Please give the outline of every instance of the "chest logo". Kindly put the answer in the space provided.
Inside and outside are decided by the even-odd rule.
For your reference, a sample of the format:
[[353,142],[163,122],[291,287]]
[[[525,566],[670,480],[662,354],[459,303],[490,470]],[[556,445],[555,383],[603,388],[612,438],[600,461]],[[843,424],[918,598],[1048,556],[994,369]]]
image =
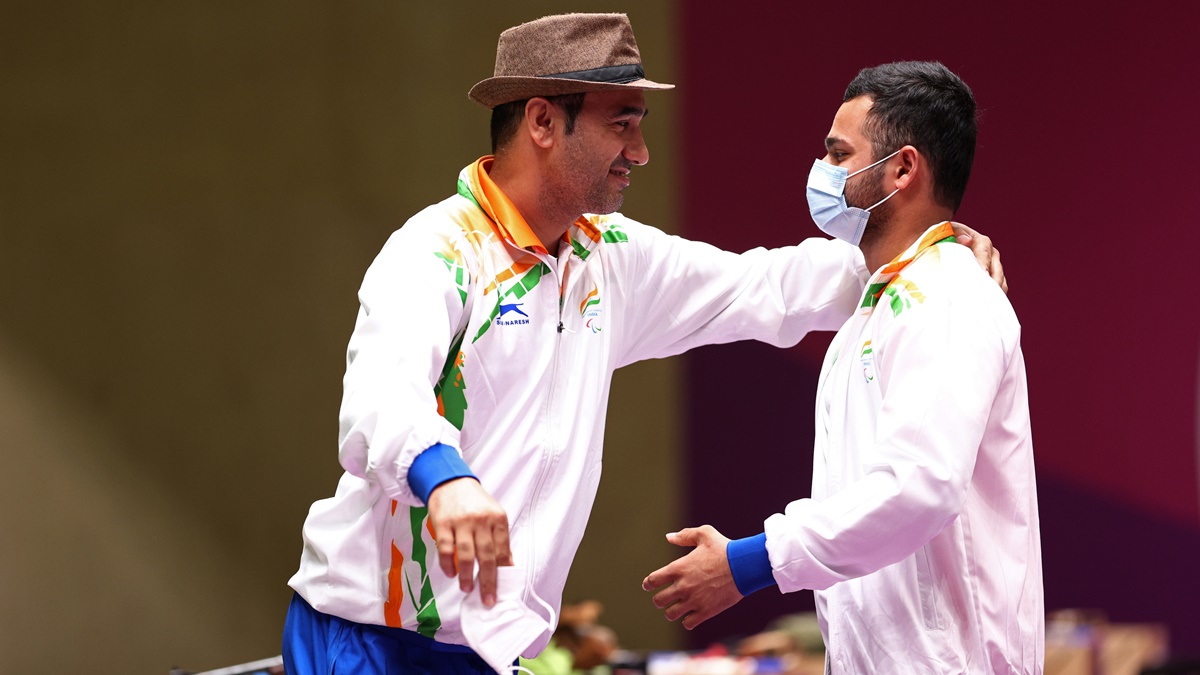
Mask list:
[[495,321],[497,325],[513,325],[528,324],[530,320],[528,314],[521,309],[522,303],[515,303],[503,304],[499,304],[499,313]]
[[860,362],[862,366],[864,378],[867,383],[872,382],[875,378],[874,359],[874,355],[870,339],[864,342],[862,350],[860,354]]
[[598,287],[594,282],[593,288],[587,295],[581,303],[580,307],[580,311],[585,327],[594,334],[602,332],[601,321],[603,310],[601,306],[601,299]]

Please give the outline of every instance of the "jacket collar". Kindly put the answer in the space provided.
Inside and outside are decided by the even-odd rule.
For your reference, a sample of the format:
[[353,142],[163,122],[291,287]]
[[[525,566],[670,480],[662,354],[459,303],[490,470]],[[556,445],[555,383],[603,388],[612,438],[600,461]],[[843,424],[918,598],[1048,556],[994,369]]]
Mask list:
[[955,241],[952,225],[948,220],[931,227],[907,249],[873,274],[866,287],[860,309],[869,309],[874,307],[883,293],[898,277],[900,272],[930,248],[939,243]]
[[[543,254],[549,254],[517,208],[490,177],[489,173],[495,156],[487,155],[462,170],[459,179],[459,193],[475,202],[494,224],[499,235],[515,247]],[[585,217],[581,216],[574,224],[579,236],[574,236],[570,229],[563,234],[562,241],[572,246],[581,258],[586,258],[588,252],[602,237],[602,232]]]
[[460,181],[465,177],[471,195],[474,200],[495,225],[498,232],[504,239],[516,247],[544,254],[548,253],[516,207],[490,177],[488,173],[495,157],[489,155],[481,158],[466,168],[460,176]]

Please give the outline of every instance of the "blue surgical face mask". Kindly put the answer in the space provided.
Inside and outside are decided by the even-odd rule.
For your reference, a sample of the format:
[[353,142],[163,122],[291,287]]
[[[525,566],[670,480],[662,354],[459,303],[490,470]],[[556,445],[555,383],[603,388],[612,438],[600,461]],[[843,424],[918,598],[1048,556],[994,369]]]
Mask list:
[[818,227],[828,235],[848,242],[856,246],[860,243],[871,210],[894,196],[898,189],[877,203],[865,209],[847,206],[844,195],[845,185],[849,178],[868,170],[898,154],[899,150],[851,174],[847,169],[827,163],[820,159],[815,160],[809,175],[806,192],[810,213]]

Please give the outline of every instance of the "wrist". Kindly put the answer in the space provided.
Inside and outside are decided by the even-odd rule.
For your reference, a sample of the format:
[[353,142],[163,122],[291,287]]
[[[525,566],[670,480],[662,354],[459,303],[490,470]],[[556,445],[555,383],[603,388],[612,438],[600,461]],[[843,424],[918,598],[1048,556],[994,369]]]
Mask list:
[[462,478],[477,479],[454,447],[440,443],[432,446],[417,456],[410,467],[407,478],[409,485],[413,492],[422,503],[427,504],[434,490],[447,482]]
[[726,553],[734,581],[740,593],[745,596],[769,586],[776,585],[766,545],[766,533],[741,539],[730,540],[726,548]]

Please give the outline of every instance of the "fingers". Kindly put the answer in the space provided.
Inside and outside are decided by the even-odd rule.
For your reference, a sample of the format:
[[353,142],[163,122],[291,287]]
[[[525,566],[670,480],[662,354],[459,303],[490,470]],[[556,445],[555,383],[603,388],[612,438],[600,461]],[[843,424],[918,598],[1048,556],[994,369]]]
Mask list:
[[703,526],[699,528],[686,528],[674,533],[670,533],[666,535],[669,543],[680,546],[697,546],[702,538],[705,528],[709,528],[709,526]]
[[457,568],[460,589],[465,593],[469,593],[473,588],[475,552],[475,547],[470,528],[464,528],[458,529],[454,548],[458,563]]
[[1008,287],[1000,259],[1000,251],[994,247],[993,250],[989,272],[993,280],[1001,286],[1002,290],[1006,293],[1008,292]]
[[665,608],[664,617],[669,621],[675,621],[694,611],[691,603],[685,602],[677,602]]
[[506,511],[472,478],[446,482],[432,492],[429,505],[431,521],[438,552],[439,566],[447,576],[457,576],[462,593],[469,593],[474,590],[476,572],[478,568],[481,598],[485,606],[494,606],[496,594],[496,570],[498,566],[509,566],[513,564]]
[[480,526],[476,531],[476,555],[479,565],[479,578],[482,601],[487,608],[495,604],[497,589],[497,566],[513,566],[513,558],[510,547],[507,515],[501,511],[490,519],[491,523]]
[[669,584],[673,581],[673,576],[670,571],[670,564],[652,573],[645,578],[642,583],[642,588],[646,591],[651,591]]
[[990,239],[983,235],[978,235],[973,237],[969,245],[976,259],[984,270],[991,272],[993,260],[995,256],[995,249]]
[[655,607],[663,610],[665,618],[670,621],[680,621],[689,630],[737,603],[742,597],[732,576],[726,552],[728,539],[711,526],[706,525],[696,528],[689,528],[666,536],[671,544],[694,547],[686,555],[648,575],[641,584],[644,590],[653,592],[652,601]]
[[705,606],[698,601],[691,599],[677,599],[682,594],[676,593],[669,593],[665,591],[654,596],[653,601],[656,606],[664,610],[664,618],[672,622],[682,619],[681,625],[689,631],[701,623],[715,616],[719,610],[712,606]]
[[[497,584],[497,566],[512,566],[512,556],[508,541],[508,530],[506,518],[501,518],[499,522],[485,523],[459,529],[455,547],[458,563],[457,573],[461,590],[465,593],[473,591],[475,569],[478,564],[478,579],[482,601],[485,606],[490,607],[495,603]],[[498,542],[498,538],[504,541]]]
[[952,228],[957,242],[969,247],[982,268],[994,276],[994,270],[993,259],[995,255],[994,247],[990,238],[958,222],[951,222]]
[[445,528],[435,528],[439,535],[436,540],[436,544],[438,555],[439,567],[446,576],[451,577],[455,576],[457,572],[457,562],[455,558],[455,541],[453,529]]
[[481,598],[485,607],[492,607],[495,602],[497,587],[497,566],[512,566],[512,555],[509,547],[507,522],[506,518],[501,522],[492,524],[490,528],[482,527],[475,532],[475,556],[479,566],[479,581]]
[[496,549],[496,564],[499,566],[512,566],[514,563],[510,547],[509,530],[507,523],[507,517],[504,522],[493,528],[493,537]]
[[[980,236],[978,232],[963,224],[956,221],[951,221],[951,225],[955,235],[961,243],[967,244],[972,238]],[[964,236],[967,241],[961,240]]]
[[691,630],[714,616],[719,612],[711,609],[700,611],[693,611],[685,615],[681,624],[686,630]]
[[681,600],[683,596],[683,591],[677,585],[668,584],[652,596],[652,601],[655,606],[660,609],[664,609]]
[[486,529],[476,532],[476,555],[479,566],[479,581],[481,598],[485,607],[491,607],[495,601],[497,583],[496,578],[496,556],[492,531]]

